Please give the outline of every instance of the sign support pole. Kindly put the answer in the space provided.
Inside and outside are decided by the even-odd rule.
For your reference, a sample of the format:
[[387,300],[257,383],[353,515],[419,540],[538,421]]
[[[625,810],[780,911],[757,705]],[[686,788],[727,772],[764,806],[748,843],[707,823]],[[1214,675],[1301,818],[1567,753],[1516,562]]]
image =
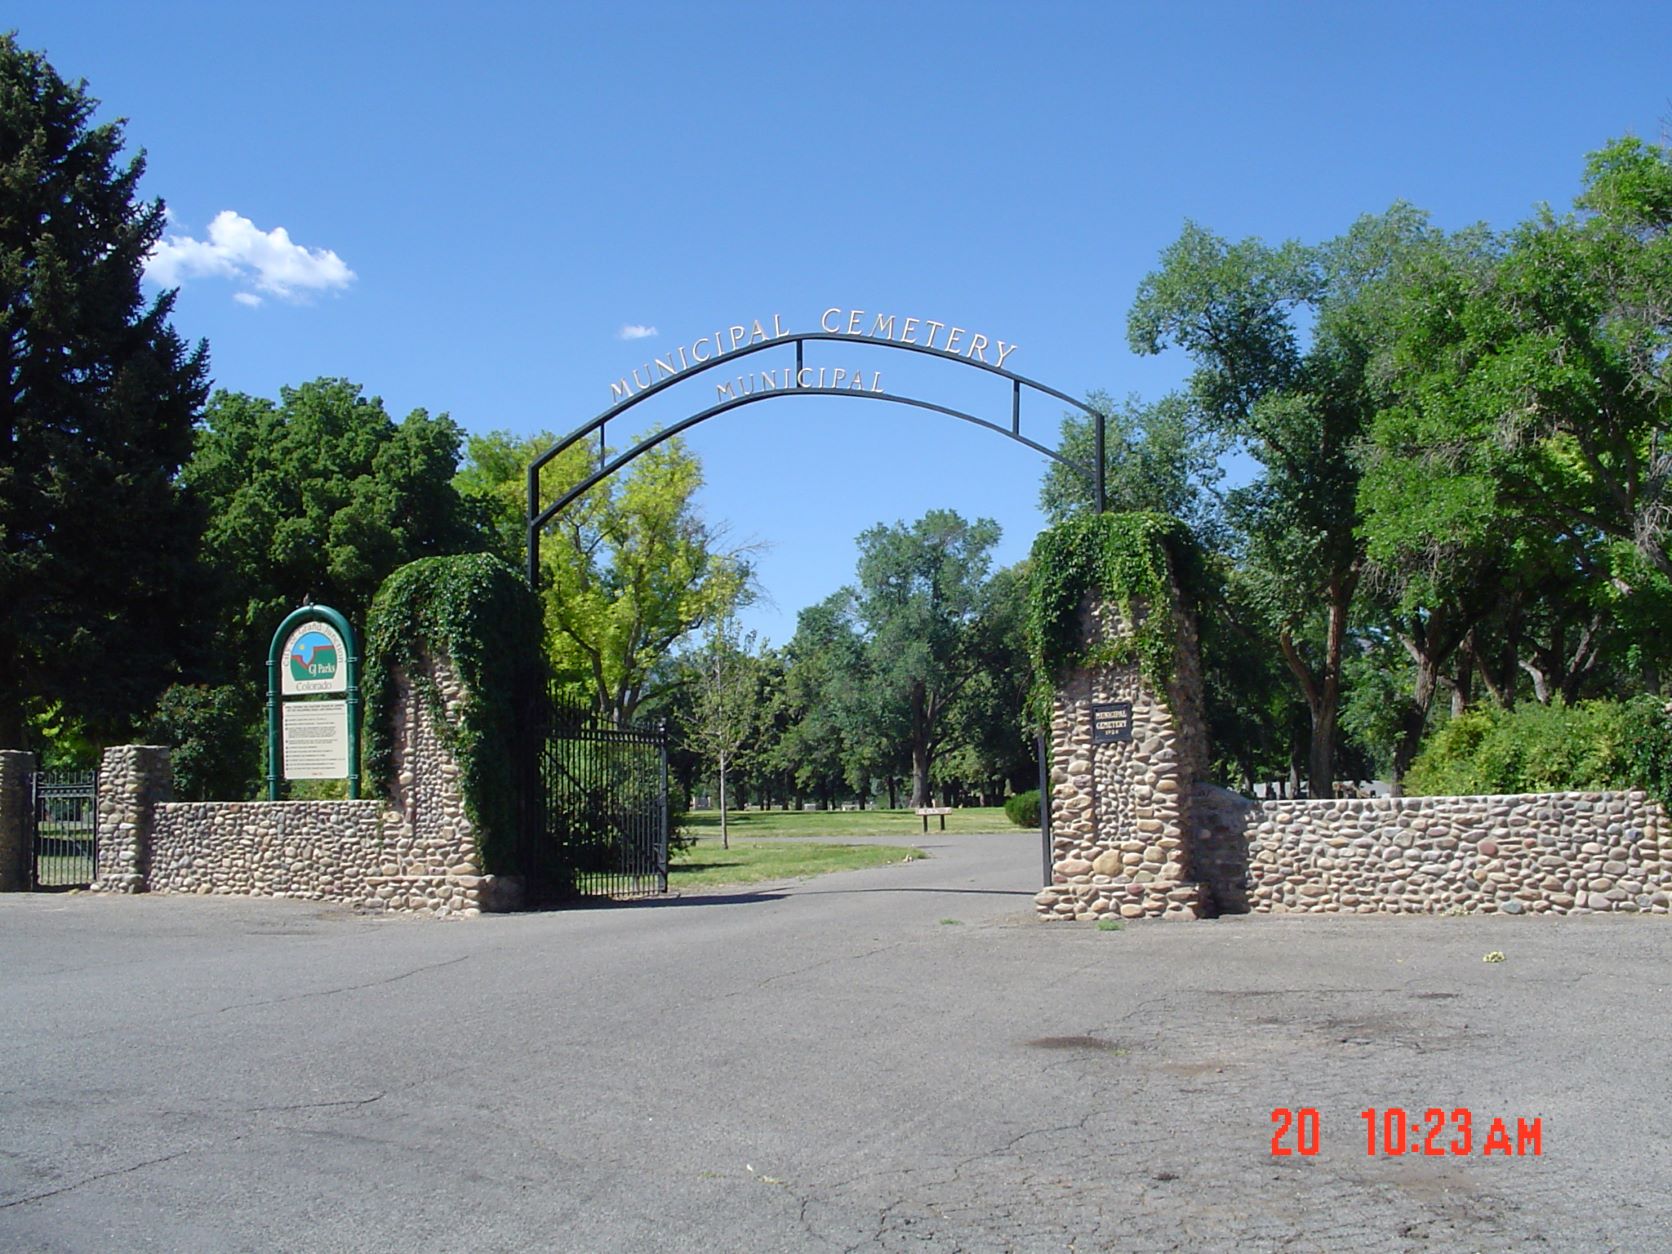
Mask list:
[[359,747],[360,743],[361,694],[358,681],[360,664],[357,640],[351,630],[344,630],[344,638],[349,648],[346,720],[349,746],[347,785],[349,800],[360,800],[361,767]]
[[280,720],[278,664],[276,654],[279,644],[275,643],[267,663],[267,800],[274,801],[280,800]]

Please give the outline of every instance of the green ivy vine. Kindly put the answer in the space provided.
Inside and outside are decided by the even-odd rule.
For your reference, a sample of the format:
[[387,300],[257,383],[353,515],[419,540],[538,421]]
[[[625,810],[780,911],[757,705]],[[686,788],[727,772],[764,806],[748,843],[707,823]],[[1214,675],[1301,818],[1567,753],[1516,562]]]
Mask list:
[[[1153,610],[1170,606],[1174,579],[1188,596],[1196,584],[1196,553],[1187,529],[1179,520],[1155,513],[1079,514],[1040,533],[1032,547],[1026,628],[1030,658],[1036,679],[1031,705],[1037,724],[1048,727],[1053,690],[1067,671],[1079,667],[1137,662],[1142,677],[1165,699],[1178,652],[1171,613],[1150,611],[1139,622],[1135,607]],[[1096,593],[1118,605],[1129,623],[1138,623],[1133,634],[1088,650],[1081,635],[1079,613],[1086,596]]]
[[[429,710],[443,742],[458,763],[460,787],[485,872],[515,872],[523,766],[528,750],[531,701],[545,692],[541,606],[516,572],[499,558],[481,553],[420,559],[396,570],[381,587],[368,614],[363,679],[366,700],[364,774],[387,790],[393,771],[394,733],[391,716],[396,699],[395,668],[405,671]],[[448,656],[466,692],[453,720],[448,719],[442,695],[421,664],[426,654]]]

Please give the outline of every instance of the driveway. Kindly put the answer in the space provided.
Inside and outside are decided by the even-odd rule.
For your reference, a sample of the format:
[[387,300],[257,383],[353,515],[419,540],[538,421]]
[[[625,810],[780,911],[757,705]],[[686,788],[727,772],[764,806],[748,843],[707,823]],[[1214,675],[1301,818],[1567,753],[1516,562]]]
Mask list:
[[[1248,917],[1197,923],[1146,922],[1110,932],[1032,919],[1040,852],[1036,835],[929,835],[929,861],[637,907],[446,921],[382,918],[309,903],[180,897],[5,896],[0,911],[0,1248],[26,1250],[926,1250],[930,1251],[1666,1249],[1672,1154],[1665,1109],[1672,1072],[1672,926],[1660,918]],[[1363,1109],[1403,1108],[1419,1152],[1368,1155]],[[1276,1108],[1317,1111],[1316,1154],[1273,1155]],[[1470,1111],[1469,1154],[1454,1122],[1427,1139],[1424,1110]],[[1494,1117],[1527,1152],[1483,1154]]]

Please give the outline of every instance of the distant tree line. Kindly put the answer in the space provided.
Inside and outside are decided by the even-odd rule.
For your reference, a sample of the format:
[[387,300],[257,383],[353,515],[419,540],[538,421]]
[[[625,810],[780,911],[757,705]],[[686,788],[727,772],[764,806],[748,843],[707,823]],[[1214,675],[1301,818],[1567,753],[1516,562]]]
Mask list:
[[[1037,755],[1023,715],[1029,672],[1022,630],[1025,587],[1018,569],[991,570],[991,552],[1001,533],[991,519],[968,522],[952,511],[933,510],[913,524],[876,525],[858,537],[857,581],[800,613],[795,633],[783,647],[742,648],[723,630],[673,661],[672,705],[681,725],[709,726],[716,651],[727,651],[753,688],[730,771],[731,797],[763,806],[859,805],[998,804],[1008,793],[1037,785]],[[701,786],[714,763],[698,760],[681,763],[690,785]]]

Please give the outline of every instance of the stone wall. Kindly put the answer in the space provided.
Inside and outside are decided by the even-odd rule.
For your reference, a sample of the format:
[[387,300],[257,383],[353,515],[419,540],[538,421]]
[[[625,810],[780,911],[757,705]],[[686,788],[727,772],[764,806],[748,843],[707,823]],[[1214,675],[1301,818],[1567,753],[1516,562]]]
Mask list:
[[473,849],[462,848],[454,833],[441,830],[422,835],[409,832],[393,809],[374,801],[301,801],[232,805],[216,803],[173,803],[158,805],[152,833],[148,889],[153,892],[218,893],[344,901],[365,908],[467,913],[482,909],[484,882]]
[[1229,911],[1337,913],[1497,913],[1668,912],[1672,894],[1672,826],[1661,806],[1642,792],[1564,793],[1524,795],[1253,802],[1218,789],[1197,788],[1194,797],[1196,859],[1220,909]]
[[[466,915],[516,906],[520,887],[511,877],[483,875],[473,828],[458,786],[459,766],[446,749],[434,716],[407,676],[396,675],[394,776],[389,800],[170,803],[167,749],[129,745],[105,751],[100,785],[98,890],[121,892],[139,891],[268,896],[340,901],[366,908]],[[440,692],[448,716],[453,718],[464,695],[450,664],[441,657],[429,663],[428,677]]]
[[[1667,913],[1672,895],[1672,824],[1661,806],[1642,792],[1256,802],[1202,782],[1207,756],[1194,625],[1180,612],[1175,588],[1172,605],[1134,608],[1140,624],[1146,612],[1172,613],[1178,645],[1167,693],[1154,692],[1134,660],[1093,664],[1063,676],[1053,702],[1049,772],[1053,868],[1050,883],[1036,897],[1038,912],[1051,919],[1186,917],[1245,912],[1562,914],[1593,911]],[[1082,606],[1080,625],[1089,658],[1127,657],[1134,626],[1113,606],[1092,599]],[[1134,733],[1125,743],[1093,743],[1092,706],[1131,701]]]
[[137,893],[146,889],[149,875],[151,832],[156,806],[171,797],[173,780],[170,752],[166,747],[129,745],[104,750],[99,777],[95,878],[91,887],[96,891]]
[[[1114,662],[1077,669],[1062,680],[1053,700],[1049,780],[1053,881],[1035,897],[1039,912],[1049,918],[1150,917],[1197,918],[1212,905],[1194,876],[1189,849],[1191,791],[1205,758],[1205,736],[1201,720],[1200,675],[1193,625],[1174,606],[1133,607],[1139,623],[1150,612],[1173,614],[1178,642],[1172,680],[1166,693],[1154,691],[1135,662]],[[1114,652],[1110,646],[1133,633],[1118,606],[1089,599],[1080,612],[1090,657]],[[1128,742],[1093,743],[1093,705],[1129,701],[1132,706],[1132,736]]]

